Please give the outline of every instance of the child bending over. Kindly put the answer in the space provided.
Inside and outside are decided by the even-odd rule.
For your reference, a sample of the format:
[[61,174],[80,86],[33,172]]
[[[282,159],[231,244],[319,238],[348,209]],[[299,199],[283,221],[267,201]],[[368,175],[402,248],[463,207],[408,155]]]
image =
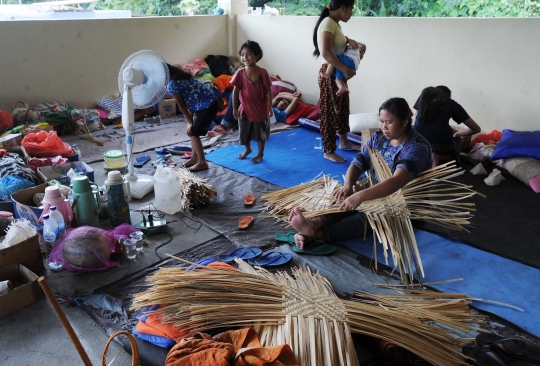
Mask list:
[[208,169],[208,164],[205,158],[203,147],[200,137],[206,135],[212,121],[218,112],[218,103],[216,95],[207,87],[201,82],[193,78],[191,74],[177,67],[167,64],[170,76],[170,81],[167,86],[167,90],[173,96],[181,111],[184,115],[188,123],[186,131],[191,140],[192,150],[192,157],[182,165],[192,172]]
[[[356,71],[359,65],[360,61],[363,57],[366,50],[366,46],[365,45],[351,39],[347,39],[347,43],[348,45],[345,50],[344,53],[338,56],[339,60],[348,67]],[[329,78],[335,74],[336,78],[336,83],[338,87],[337,96],[341,95],[346,92],[350,92],[347,85],[347,79],[344,73],[340,70],[329,64],[326,73],[322,76]]]
[[267,71],[256,64],[263,57],[263,52],[258,43],[253,41],[247,41],[241,47],[239,52],[244,68],[238,70],[233,77],[230,82],[234,86],[233,97],[233,114],[235,119],[238,119],[239,125],[240,144],[245,146],[245,151],[239,155],[239,159],[244,159],[252,152],[251,145],[251,140],[257,141],[258,145],[258,151],[256,156],[251,159],[252,162],[258,163],[263,159],[265,142],[270,136],[270,118],[273,114],[272,109],[272,104],[271,81]]

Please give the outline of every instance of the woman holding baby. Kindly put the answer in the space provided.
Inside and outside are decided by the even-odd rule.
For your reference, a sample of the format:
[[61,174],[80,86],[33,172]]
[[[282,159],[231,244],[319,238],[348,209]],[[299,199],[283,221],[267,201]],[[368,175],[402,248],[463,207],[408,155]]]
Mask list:
[[346,65],[340,57],[345,51],[347,47],[359,49],[361,58],[367,49],[365,45],[348,38],[344,35],[339,24],[341,22],[346,22],[351,18],[355,0],[333,0],[322,11],[314,30],[313,39],[315,50],[313,54],[316,57],[321,56],[325,59],[319,73],[318,82],[320,90],[320,129],[323,145],[324,158],[334,162],[345,162],[346,160],[335,152],[337,148],[335,135],[339,134],[339,148],[343,150],[349,149],[359,150],[360,146],[353,145],[347,138],[347,134],[350,130],[349,124],[350,104],[348,91],[341,90],[336,83],[336,77],[327,75],[328,68],[333,67],[338,70],[348,79],[357,74],[354,69]]

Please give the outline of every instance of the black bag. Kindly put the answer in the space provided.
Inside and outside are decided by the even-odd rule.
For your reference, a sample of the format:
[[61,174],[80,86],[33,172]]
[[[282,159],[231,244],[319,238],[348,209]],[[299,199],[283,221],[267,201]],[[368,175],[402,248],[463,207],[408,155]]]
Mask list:
[[227,56],[219,55],[209,55],[204,59],[210,67],[211,72],[214,77],[217,77],[223,74],[231,75],[229,68],[229,59]]

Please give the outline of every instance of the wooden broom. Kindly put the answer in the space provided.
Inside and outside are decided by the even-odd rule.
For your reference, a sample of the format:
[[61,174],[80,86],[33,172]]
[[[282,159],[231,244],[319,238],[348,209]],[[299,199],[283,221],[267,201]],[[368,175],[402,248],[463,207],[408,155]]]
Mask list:
[[256,327],[263,347],[288,343],[294,352],[300,365],[311,366],[359,365],[350,332],[362,334],[392,342],[416,354],[435,365],[466,365],[465,357],[461,352],[462,343],[472,340],[458,337],[454,330],[466,331],[473,328],[466,323],[480,323],[485,318],[471,312],[468,306],[469,300],[463,294],[446,294],[416,291],[393,295],[375,295],[359,293],[351,300],[342,300],[337,297],[327,279],[305,266],[292,269],[292,276],[285,272],[271,273],[261,268],[254,268],[241,260],[237,259],[240,272],[226,269],[206,268],[200,270],[186,271],[182,268],[162,268],[153,276],[148,279],[150,286],[148,290],[134,295],[132,309],[140,309],[153,304],[169,304],[156,311],[163,314],[163,322],[184,328],[192,334],[222,327]]

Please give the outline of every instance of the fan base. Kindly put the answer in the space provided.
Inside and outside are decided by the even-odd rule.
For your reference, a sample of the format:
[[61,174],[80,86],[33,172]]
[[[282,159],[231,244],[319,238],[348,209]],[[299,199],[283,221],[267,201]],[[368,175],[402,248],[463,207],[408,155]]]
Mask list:
[[129,180],[130,190],[132,198],[139,199],[143,198],[146,194],[150,193],[154,188],[154,180],[152,176],[148,175],[137,175],[131,176],[127,175],[124,177],[128,182]]

